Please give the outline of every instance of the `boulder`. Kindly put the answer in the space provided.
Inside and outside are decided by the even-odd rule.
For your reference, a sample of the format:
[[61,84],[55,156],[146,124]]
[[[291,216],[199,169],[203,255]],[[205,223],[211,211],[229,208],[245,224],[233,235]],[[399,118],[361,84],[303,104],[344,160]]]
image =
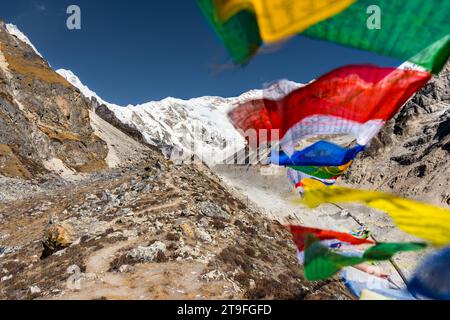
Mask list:
[[140,246],[130,251],[128,254],[129,257],[135,260],[147,262],[151,262],[156,261],[159,253],[165,254],[166,250],[166,246],[163,242],[158,241],[147,247]]
[[50,223],[47,227],[44,233],[44,237],[42,243],[44,247],[42,258],[45,258],[55,253],[68,247],[77,240],[76,234],[71,225],[65,222],[56,224]]
[[204,215],[211,218],[216,218],[229,220],[230,219],[230,215],[219,207],[219,206],[213,203],[208,201],[209,202],[205,202],[201,205],[200,212]]

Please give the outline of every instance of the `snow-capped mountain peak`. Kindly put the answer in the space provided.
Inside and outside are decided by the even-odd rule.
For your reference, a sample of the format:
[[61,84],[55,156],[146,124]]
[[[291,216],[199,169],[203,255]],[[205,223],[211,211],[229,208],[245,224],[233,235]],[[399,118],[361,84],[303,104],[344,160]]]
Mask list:
[[157,146],[168,156],[176,156],[184,159],[194,154],[208,164],[213,164],[229,158],[238,152],[245,148],[245,140],[229,121],[227,115],[228,111],[241,104],[251,100],[264,98],[277,99],[302,86],[292,81],[284,80],[269,84],[265,89],[248,91],[237,97],[227,98],[215,96],[207,96],[185,100],[169,97],[159,101],[153,101],[137,105],[120,106],[106,102],[80,80],[74,73],[69,70],[60,69],[56,71],[78,89],[88,98],[94,98],[113,112],[116,117],[123,123],[138,130],[143,136],[147,143]]
[[104,100],[99,97],[95,92],[89,89],[89,87],[85,86],[78,77],[78,76],[74,74],[71,70],[61,69],[59,69],[55,71],[59,74],[75,87],[79,89],[84,96],[89,99],[94,97],[98,101],[103,104],[107,104]]
[[12,24],[6,24],[6,28],[7,30],[10,34],[15,36],[20,40],[24,42],[30,46],[35,52],[35,53],[41,57],[43,56],[39,53],[39,52],[26,35],[21,32],[16,25]]
[[[172,156],[174,152],[185,158],[193,154],[206,162],[217,162],[226,159],[245,148],[246,143],[243,137],[233,126],[228,119],[227,114],[229,110],[247,101],[264,98],[276,99],[302,86],[294,82],[283,80],[267,85],[265,89],[251,90],[237,97],[227,98],[212,96],[207,96],[185,100],[169,97],[159,101],[154,101],[136,105],[121,106],[110,103],[101,98],[97,93],[84,84],[74,72],[64,69],[60,69],[56,71],[83,94],[86,98],[95,100],[112,112],[117,119],[125,125],[139,131],[147,143],[159,147],[167,156]],[[36,53],[40,55],[28,38],[15,25],[7,24],[6,26],[9,33],[28,44]]]

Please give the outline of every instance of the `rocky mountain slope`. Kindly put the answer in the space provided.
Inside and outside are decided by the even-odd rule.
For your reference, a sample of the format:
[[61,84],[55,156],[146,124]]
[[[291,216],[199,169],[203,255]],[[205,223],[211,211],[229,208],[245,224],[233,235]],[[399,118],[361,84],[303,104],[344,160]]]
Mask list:
[[373,142],[369,150],[360,157],[351,168],[344,182],[355,186],[388,191],[444,206],[450,206],[450,66],[450,62],[443,71],[421,90],[383,130]]
[[94,134],[89,120],[88,105],[80,92],[62,77],[53,71],[48,64],[34,49],[17,37],[17,31],[13,34],[9,33],[5,24],[0,21],[0,174],[10,177],[31,178],[49,171],[76,172],[87,172],[106,168],[105,158],[107,154],[106,144]]
[[48,64],[26,42],[8,32],[5,25],[0,23],[0,62],[2,79],[0,88],[0,299],[212,299],[216,298],[247,299],[277,298],[294,299],[351,299],[344,286],[337,278],[323,282],[306,282],[289,234],[278,222],[268,219],[261,211],[225,185],[209,168],[200,164],[176,166],[156,150],[131,138],[89,110],[89,102],[82,93],[62,77],[52,71]]

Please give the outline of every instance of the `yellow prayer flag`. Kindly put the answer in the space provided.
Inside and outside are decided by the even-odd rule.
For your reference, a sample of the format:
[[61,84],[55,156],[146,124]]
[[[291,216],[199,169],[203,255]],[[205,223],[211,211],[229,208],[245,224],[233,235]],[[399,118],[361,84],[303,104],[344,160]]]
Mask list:
[[321,188],[325,186],[327,186],[326,185],[318,180],[310,178],[306,178],[302,180],[301,181],[301,182],[304,187],[311,188]]
[[330,187],[316,188],[305,188],[304,198],[300,201],[313,209],[323,203],[356,202],[363,202],[368,206],[388,213],[399,228],[406,232],[431,242],[436,246],[443,246],[450,243],[450,210],[412,200],[402,198],[389,194],[381,192],[359,190],[335,186]]
[[219,19],[224,22],[242,10],[252,10],[256,15],[262,39],[267,43],[273,43],[295,35],[301,32],[311,26],[335,15],[344,10],[357,0],[215,0],[215,4],[218,11]]

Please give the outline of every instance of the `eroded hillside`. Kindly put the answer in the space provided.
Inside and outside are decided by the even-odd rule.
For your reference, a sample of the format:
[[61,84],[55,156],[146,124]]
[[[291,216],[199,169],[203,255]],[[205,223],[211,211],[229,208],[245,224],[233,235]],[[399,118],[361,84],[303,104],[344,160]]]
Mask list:
[[4,23],[0,21],[0,174],[6,176],[30,179],[50,171],[62,171],[67,173],[96,171],[106,168],[105,158],[107,154],[106,144],[94,134],[90,122],[87,102],[80,92],[62,77],[52,70],[46,61],[34,51],[31,47],[8,32]]

